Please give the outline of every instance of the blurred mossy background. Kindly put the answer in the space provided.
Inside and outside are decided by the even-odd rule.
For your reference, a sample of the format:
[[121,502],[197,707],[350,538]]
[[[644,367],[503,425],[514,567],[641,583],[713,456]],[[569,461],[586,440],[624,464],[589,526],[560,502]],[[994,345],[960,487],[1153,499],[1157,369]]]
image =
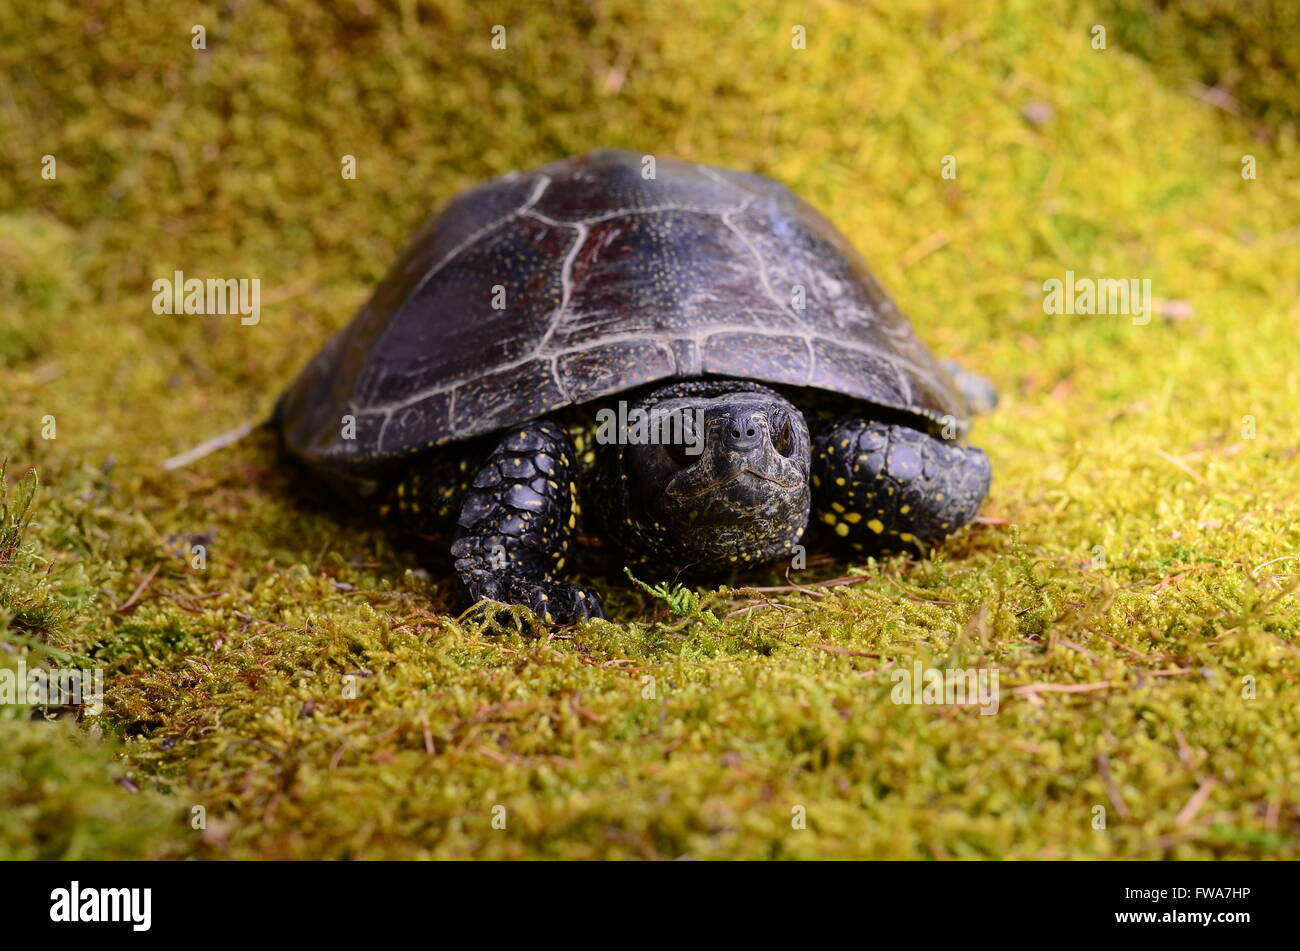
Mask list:
[[[43,723],[27,707],[0,707],[0,857],[1300,857],[1300,714],[1297,710],[1300,552],[1300,198],[1294,5],[1283,2],[748,3],[231,2],[219,4],[0,0],[0,455],[10,459],[0,550],[0,665],[91,665],[107,672],[103,715]],[[359,304],[421,221],[458,190],[486,177],[600,146],[622,147],[753,170],[782,180],[829,215],[863,252],[932,348],[994,378],[1004,403],[974,428],[996,471],[983,519],[929,559],[813,565],[792,577],[801,585],[859,573],[860,582],[801,591],[727,589],[664,603],[605,579],[612,619],[560,633],[492,636],[447,614],[447,578],[428,578],[362,514],[304,505],[265,432],[179,472],[162,471],[162,459],[267,411],[280,388]],[[1152,321],[1043,315],[1042,283],[1065,275],[1150,279],[1159,301]],[[1001,711],[891,703],[889,669],[914,662],[1001,670]],[[152,282],[180,269],[188,276],[261,278],[262,321],[154,315]],[[42,484],[28,525],[20,508],[34,466]],[[777,572],[741,583],[789,588]],[[340,176],[343,155],[356,156],[356,180]],[[506,50],[491,48],[493,26],[506,26]]]

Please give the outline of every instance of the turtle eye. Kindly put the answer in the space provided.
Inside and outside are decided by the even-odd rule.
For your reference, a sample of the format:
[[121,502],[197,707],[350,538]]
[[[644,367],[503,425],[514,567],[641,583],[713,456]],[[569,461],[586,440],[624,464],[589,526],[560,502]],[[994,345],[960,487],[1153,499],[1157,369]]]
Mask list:
[[678,465],[682,467],[690,466],[699,456],[691,456],[688,452],[688,446],[682,443],[670,442],[663,447],[671,459]]
[[[695,422],[691,413],[675,412],[664,419],[659,432],[659,440],[665,451],[676,464],[683,467],[690,465],[698,459],[698,445]],[[696,452],[692,453],[691,448],[697,448]]]
[[790,422],[786,421],[781,428],[774,444],[777,451],[783,456],[790,457],[794,447],[793,430]]

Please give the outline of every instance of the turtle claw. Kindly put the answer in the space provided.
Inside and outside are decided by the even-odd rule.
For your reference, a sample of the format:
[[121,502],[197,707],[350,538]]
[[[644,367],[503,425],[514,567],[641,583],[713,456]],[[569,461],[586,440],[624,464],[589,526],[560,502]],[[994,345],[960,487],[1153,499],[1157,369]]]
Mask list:
[[545,619],[559,625],[566,625],[592,618],[605,618],[603,606],[598,595],[592,589],[570,584],[559,584],[551,587],[540,613],[537,608],[530,605],[530,609]]
[[510,612],[498,609],[495,615],[490,614],[492,606],[480,602],[496,602],[508,605],[520,605],[529,609],[538,619],[551,626],[565,626],[590,618],[604,618],[605,614],[599,596],[591,589],[577,585],[535,581],[515,576],[497,576],[467,581],[465,586],[471,601],[480,603],[476,616],[490,617],[501,623],[509,623]]

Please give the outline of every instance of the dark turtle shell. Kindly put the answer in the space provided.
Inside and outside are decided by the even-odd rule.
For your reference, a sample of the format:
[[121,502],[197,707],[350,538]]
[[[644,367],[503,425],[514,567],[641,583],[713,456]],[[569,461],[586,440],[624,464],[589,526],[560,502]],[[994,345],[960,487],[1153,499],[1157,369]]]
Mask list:
[[[848,242],[825,218],[783,186],[763,177],[669,159],[653,160],[627,151],[598,151],[524,172],[513,172],[461,193],[421,231],[350,324],[333,337],[282,396],[277,412],[290,451],[329,472],[354,477],[429,446],[483,434],[565,407],[663,380],[715,375],[831,391],[912,415],[925,427],[949,415],[964,429],[967,408],[960,394]],[[354,432],[344,439],[344,416],[354,417]]]

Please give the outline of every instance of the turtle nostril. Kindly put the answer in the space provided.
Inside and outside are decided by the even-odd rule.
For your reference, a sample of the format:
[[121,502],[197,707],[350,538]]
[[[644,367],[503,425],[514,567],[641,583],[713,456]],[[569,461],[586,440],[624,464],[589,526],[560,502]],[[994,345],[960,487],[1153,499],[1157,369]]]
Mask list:
[[759,423],[750,412],[742,410],[736,413],[728,422],[724,438],[727,447],[733,451],[746,452],[752,450],[762,442],[763,438]]

